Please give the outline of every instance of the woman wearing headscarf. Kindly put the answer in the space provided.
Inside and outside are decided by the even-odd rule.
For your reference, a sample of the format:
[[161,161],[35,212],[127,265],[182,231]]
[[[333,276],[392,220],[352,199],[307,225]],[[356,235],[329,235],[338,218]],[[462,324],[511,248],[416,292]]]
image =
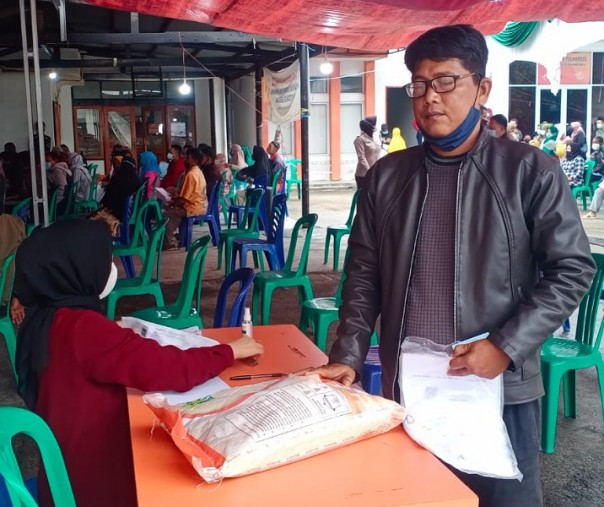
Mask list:
[[564,143],[574,145],[570,152],[577,152],[584,160],[586,157],[587,149],[587,145],[586,136],[584,131],[579,121],[575,121],[570,123],[570,134],[564,138]]
[[406,143],[404,139],[401,134],[400,128],[396,127],[393,130],[391,140],[388,148],[387,153],[390,153],[406,149]]
[[69,167],[72,173],[72,182],[76,187],[75,202],[81,202],[87,200],[89,195],[92,178],[90,172],[86,169],[82,155],[76,152],[74,152],[69,154]]
[[252,151],[249,146],[245,145],[242,145],[242,150],[244,154],[244,158],[246,163],[246,166],[250,166],[252,165],[254,161],[253,159],[253,155]]
[[[252,156],[253,160],[253,164],[239,171],[236,178],[243,181],[252,181],[257,183],[257,181],[260,177],[264,177],[266,183],[263,188],[270,186],[271,180],[271,170],[269,157],[265,150],[260,146],[254,146]],[[237,193],[236,199],[237,203],[241,205],[245,204],[246,195],[245,190],[242,190]]]
[[242,169],[248,166],[245,160],[245,157],[241,146],[237,144],[232,144],[230,152],[231,156],[231,161],[232,165],[236,166],[237,169]]
[[127,199],[136,192],[142,183],[136,169],[136,163],[128,151],[119,150],[115,150],[112,154],[112,160],[113,172],[106,186],[104,195],[100,203],[101,208],[88,217],[93,220],[101,220],[107,223],[113,236],[117,235],[118,229],[126,209]]
[[224,153],[220,153],[216,155],[215,164],[217,168],[220,173],[220,177],[222,181],[222,175],[226,173],[226,176],[224,177],[222,191],[222,197],[226,197],[230,191],[233,176],[231,170],[231,168],[227,161],[226,155]]
[[[172,346],[163,346],[107,319],[102,313],[101,299],[112,290],[118,272],[112,261],[112,239],[104,224],[82,220],[67,220],[34,232],[18,249],[16,259],[15,291],[25,308],[25,318],[20,328],[16,360],[20,393],[28,407],[40,415],[50,426],[61,448],[77,505],[84,507],[133,507],[137,505],[127,406],[126,386],[148,391],[174,390],[186,391],[218,374],[238,359],[262,353],[262,346],[247,336],[230,344],[182,350]],[[41,507],[52,505],[47,482],[42,470],[38,482]]]
[[559,131],[555,125],[552,125],[547,128],[545,138],[543,142],[542,148],[544,152],[553,157],[558,158],[556,153],[556,149],[557,139]]
[[216,155],[214,150],[211,146],[204,144],[200,149],[202,156],[200,167],[206,181],[206,186],[207,196],[210,200],[212,190],[215,185],[219,183],[221,176],[220,170],[216,165]]
[[146,182],[147,186],[147,190],[146,194],[148,199],[152,198],[153,190],[156,180],[159,178],[160,170],[156,155],[150,151],[145,151],[140,154],[140,165],[139,176],[141,180]]
[[354,145],[358,160],[355,174],[355,178],[357,186],[360,190],[363,186],[365,176],[370,167],[374,165],[378,160],[380,152],[380,146],[373,138],[377,120],[376,116],[368,116],[360,121],[360,125],[361,134],[355,138]]

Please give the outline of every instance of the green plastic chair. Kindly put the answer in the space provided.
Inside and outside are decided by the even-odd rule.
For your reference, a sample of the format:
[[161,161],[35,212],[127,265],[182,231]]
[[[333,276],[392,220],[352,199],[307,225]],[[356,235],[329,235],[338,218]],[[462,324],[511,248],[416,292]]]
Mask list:
[[88,198],[86,200],[82,201],[76,203],[75,211],[76,213],[85,212],[91,212],[95,211],[99,209],[99,204],[96,199],[97,187],[98,183],[99,175],[94,174],[90,182]]
[[57,216],[57,220],[62,220],[74,218],[76,215],[76,204],[75,200],[78,187],[75,183],[71,183],[67,188],[64,198],[66,202],[65,207],[61,215]]
[[11,215],[21,217],[26,224],[30,216],[30,212],[32,203],[32,198],[26,198],[15,205],[11,212]]
[[591,182],[591,177],[593,170],[595,166],[595,161],[587,161],[585,165],[584,181],[583,185],[572,188],[572,195],[575,200],[579,195],[582,199],[583,210],[587,210],[587,201],[586,199],[587,195],[590,199],[593,199],[593,192],[594,194],[593,186]]
[[157,306],[164,306],[164,298],[160,284],[161,272],[161,255],[167,219],[156,224],[152,230],[147,245],[147,250],[145,254],[145,260],[140,275],[133,278],[122,278],[118,279],[116,285],[112,291],[107,297],[106,302],[106,314],[108,318],[113,320],[115,317],[115,310],[118,299],[124,296],[131,296],[148,294],[154,296]]
[[61,451],[52,432],[44,420],[34,413],[20,407],[0,407],[0,476],[4,477],[11,504],[15,506],[37,507],[38,505],[28,490],[22,477],[12,444],[13,438],[19,434],[23,434],[33,439],[38,446],[48,481],[54,504],[63,507],[75,507],[76,505],[70,482]]
[[555,449],[556,428],[560,382],[563,381],[564,410],[565,417],[576,418],[576,370],[588,368],[595,366],[598,374],[601,401],[604,414],[604,364],[600,350],[600,346],[604,329],[604,318],[597,329],[597,323],[604,279],[604,254],[592,254],[597,266],[597,270],[590,289],[580,304],[575,340],[551,337],[542,345],[541,362],[545,393],[542,403],[542,449],[544,453],[552,453]]
[[[131,316],[147,321],[178,329],[183,329],[195,326],[204,328],[200,314],[202,279],[205,262],[211,238],[208,234],[194,241],[188,252],[185,263],[180,291],[174,304],[165,306],[158,306],[144,309],[134,312]],[[194,297],[194,307],[190,306]]]
[[[318,218],[318,214],[309,214],[297,220],[293,229],[287,257],[284,268],[278,271],[269,271],[256,274],[254,281],[252,308],[252,315],[255,324],[260,309],[261,313],[260,324],[269,324],[272,295],[273,291],[278,288],[298,287],[298,291],[300,306],[305,301],[313,298],[313,292],[311,283],[307,273],[308,260],[313,230]],[[296,254],[296,246],[300,229],[306,226],[306,234],[298,265],[294,272],[293,265]]]
[[2,270],[0,274],[0,332],[4,337],[10,361],[16,379],[18,381],[15,364],[16,342],[16,334],[10,316],[10,295],[5,307],[2,306],[2,297],[6,288],[10,288],[10,294],[12,294],[12,290],[14,279],[14,269],[10,269],[14,262],[16,253],[12,253],[4,261],[2,265]]
[[223,190],[227,176],[227,172],[223,172],[220,179],[219,184],[219,188],[217,189],[218,195],[218,200],[221,212],[223,216],[224,223],[227,224],[228,218],[228,209],[230,204],[228,200],[228,195],[226,196],[223,195]]
[[88,170],[93,179],[95,178],[97,169],[98,169],[98,164],[92,163],[88,165]]
[[301,189],[302,179],[299,178],[297,172],[297,165],[302,163],[302,161],[298,159],[292,159],[285,161],[288,168],[288,174],[286,178],[286,194],[289,201],[291,187],[294,183],[297,187],[298,199],[301,199]]
[[231,168],[232,177],[232,181],[227,198],[228,198],[230,202],[234,202],[236,197],[236,189],[237,175],[239,171],[239,169],[235,168]]
[[327,227],[324,254],[324,264],[327,264],[329,255],[329,249],[331,237],[333,236],[334,253],[333,256],[333,271],[338,271],[339,267],[340,245],[343,237],[350,234],[356,210],[357,203],[360,191],[358,190],[354,193],[349,213],[346,223]]
[[257,225],[261,206],[265,203],[262,197],[265,189],[257,188],[247,192],[245,209],[243,216],[251,218],[244,220],[244,227],[238,228],[224,229],[220,231],[218,249],[218,264],[217,269],[221,269],[222,265],[222,255],[224,249],[225,265],[225,275],[230,274],[231,268],[231,261],[234,238],[258,238],[259,234]]
[[[145,225],[148,213],[150,209],[155,208],[155,203],[151,200],[142,204],[138,210],[138,215],[134,223],[134,228],[130,237],[130,241],[127,245],[115,244],[113,247],[113,255],[121,257],[123,261],[126,272],[131,277],[135,276],[135,272],[134,265],[132,261],[132,256],[138,256],[143,264],[145,262],[147,243],[147,237],[145,233]],[[128,261],[123,259],[128,257]]]
[[57,210],[59,191],[59,187],[53,191],[49,203],[49,225],[55,222],[57,218]]
[[146,194],[147,186],[146,182],[141,185],[133,196],[133,205],[129,221],[129,225],[135,225],[138,218],[138,209],[142,206]]

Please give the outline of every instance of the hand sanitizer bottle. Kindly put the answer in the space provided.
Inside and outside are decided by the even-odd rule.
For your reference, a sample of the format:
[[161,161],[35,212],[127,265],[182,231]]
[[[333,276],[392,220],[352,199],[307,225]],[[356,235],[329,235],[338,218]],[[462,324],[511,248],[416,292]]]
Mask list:
[[242,334],[250,337],[253,338],[253,328],[250,309],[249,307],[245,307],[244,315],[242,323]]

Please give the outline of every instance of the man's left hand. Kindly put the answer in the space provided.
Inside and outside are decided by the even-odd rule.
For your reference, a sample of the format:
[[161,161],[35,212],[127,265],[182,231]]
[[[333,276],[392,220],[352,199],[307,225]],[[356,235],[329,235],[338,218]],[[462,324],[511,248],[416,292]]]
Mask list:
[[466,345],[458,345],[453,351],[452,357],[449,367],[449,375],[456,376],[463,376],[473,374],[480,377],[492,379],[507,369],[511,361],[510,357],[502,350],[487,339],[482,339]]

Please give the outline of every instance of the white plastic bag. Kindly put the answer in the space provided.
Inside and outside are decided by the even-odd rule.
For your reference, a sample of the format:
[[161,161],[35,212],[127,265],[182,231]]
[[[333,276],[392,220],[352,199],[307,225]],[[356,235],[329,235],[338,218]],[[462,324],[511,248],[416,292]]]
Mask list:
[[463,472],[504,479],[523,479],[502,417],[503,403],[503,375],[491,380],[472,375],[457,377],[448,375],[450,346],[436,344],[424,338],[406,337],[401,348],[399,383],[402,401],[409,414],[404,422],[405,429],[412,438],[448,464]]

